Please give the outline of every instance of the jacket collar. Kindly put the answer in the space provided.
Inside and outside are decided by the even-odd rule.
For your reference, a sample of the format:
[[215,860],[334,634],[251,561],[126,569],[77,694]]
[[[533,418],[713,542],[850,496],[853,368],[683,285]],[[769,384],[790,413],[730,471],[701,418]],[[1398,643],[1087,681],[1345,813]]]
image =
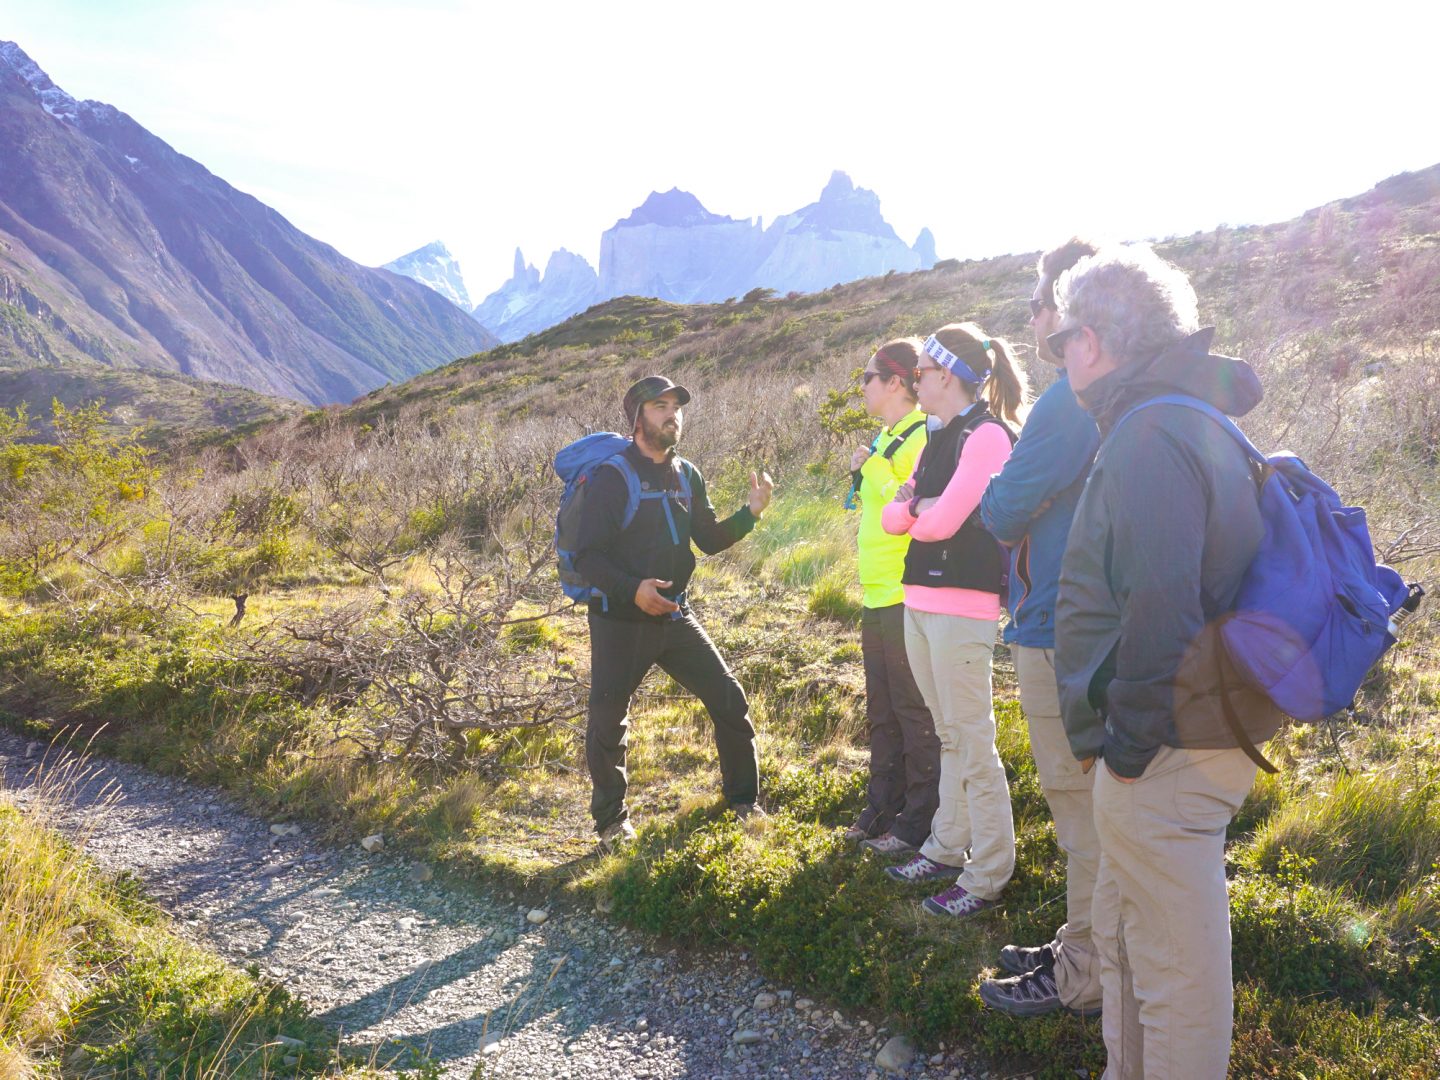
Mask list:
[[1208,326],[1175,343],[1148,360],[1125,365],[1101,377],[1084,390],[1082,404],[1103,430],[1107,432],[1122,415],[1136,404],[1164,394],[1181,393],[1201,399],[1232,416],[1242,416],[1252,410],[1263,397],[1263,391],[1252,367],[1246,361],[1209,352],[1216,330]]

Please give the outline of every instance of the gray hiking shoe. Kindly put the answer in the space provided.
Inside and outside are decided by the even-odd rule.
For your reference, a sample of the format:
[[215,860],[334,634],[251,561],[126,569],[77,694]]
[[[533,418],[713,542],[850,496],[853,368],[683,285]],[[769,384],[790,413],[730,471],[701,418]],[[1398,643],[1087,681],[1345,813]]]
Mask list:
[[602,850],[608,853],[614,853],[636,840],[636,831],[628,818],[611,824],[599,833],[599,844]]
[[1101,1010],[1098,1006],[1091,1008],[1072,1008],[1063,1004],[1059,998],[1053,968],[1041,966],[1023,975],[1000,979],[988,979],[981,982],[978,993],[986,1005],[995,1010],[1019,1017],[1033,1017],[1061,1011],[1088,1017],[1099,1015]]
[[742,821],[752,817],[761,818],[768,818],[769,814],[756,803],[731,803],[729,809]]
[[863,841],[863,848],[879,854],[893,856],[908,854],[916,850],[914,846],[891,833],[888,832],[881,836]]
[[1053,970],[1055,962],[1055,955],[1052,942],[1039,947],[1026,947],[1007,945],[1002,948],[999,955],[999,966],[1010,975],[1018,976],[1026,974],[1038,968]]

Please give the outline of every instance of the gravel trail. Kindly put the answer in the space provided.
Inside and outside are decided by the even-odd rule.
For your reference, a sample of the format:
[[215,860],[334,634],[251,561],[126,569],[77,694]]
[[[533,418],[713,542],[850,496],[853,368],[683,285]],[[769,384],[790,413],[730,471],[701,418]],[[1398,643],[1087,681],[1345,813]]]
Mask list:
[[[543,922],[528,906],[426,880],[424,867],[394,855],[319,845],[304,826],[273,826],[242,809],[222,793],[116,762],[91,758],[83,781],[70,787],[51,822],[83,839],[87,854],[109,872],[132,871],[176,921],[179,931],[235,964],[253,964],[303,998],[318,1018],[344,1033],[347,1043],[384,1052],[406,1045],[425,1051],[451,1077],[483,1077],[606,1080],[668,1080],[681,1077],[872,1078],[901,1075],[912,1080],[957,1080],[979,1072],[959,1054],[930,1046],[907,1066],[888,1072],[876,1063],[893,1033],[803,997],[760,976],[744,954],[710,952],[686,959],[643,936],[586,912],[550,907]],[[0,778],[22,807],[42,759],[54,770],[58,752],[19,736],[0,732]]]

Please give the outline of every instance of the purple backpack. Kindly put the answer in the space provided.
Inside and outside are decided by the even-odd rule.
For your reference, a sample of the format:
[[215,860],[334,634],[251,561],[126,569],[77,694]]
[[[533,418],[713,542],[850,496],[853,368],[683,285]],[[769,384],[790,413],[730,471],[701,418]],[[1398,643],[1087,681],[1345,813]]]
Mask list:
[[[1130,408],[1116,426],[1141,409],[1160,404],[1179,405],[1206,414],[1229,434],[1260,469],[1259,500],[1266,533],[1243,578],[1232,609],[1219,630],[1229,660],[1246,683],[1264,694],[1284,713],[1301,722],[1317,722],[1351,707],[1368,671],[1396,641],[1394,617],[1402,608],[1413,612],[1425,590],[1405,582],[1395,570],[1376,561],[1363,508],[1344,506],[1336,492],[1292,453],[1262,454],[1223,412],[1198,398],[1177,394],[1157,397]],[[1275,771],[1249,742],[1222,693],[1227,721],[1251,757],[1267,771]]]

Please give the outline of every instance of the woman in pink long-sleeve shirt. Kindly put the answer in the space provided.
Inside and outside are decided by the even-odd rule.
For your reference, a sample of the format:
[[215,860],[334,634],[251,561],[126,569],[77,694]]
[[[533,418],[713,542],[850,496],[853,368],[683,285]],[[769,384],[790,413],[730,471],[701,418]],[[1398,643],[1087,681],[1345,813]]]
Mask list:
[[898,881],[915,882],[954,877],[955,884],[922,904],[930,913],[965,917],[993,905],[1013,872],[1015,844],[1008,785],[995,743],[995,724],[991,696],[991,668],[1003,577],[1008,561],[997,541],[979,523],[978,505],[986,484],[1008,459],[1016,435],[1005,421],[1016,424],[1028,390],[1010,346],[971,323],[944,326],[928,339],[915,376],[920,407],[943,422],[942,430],[932,433],[912,478],[885,509],[881,520],[887,532],[911,536],[904,576],[906,649],[912,671],[933,717],[941,745],[940,800],[929,837],[914,858],[885,872]]

